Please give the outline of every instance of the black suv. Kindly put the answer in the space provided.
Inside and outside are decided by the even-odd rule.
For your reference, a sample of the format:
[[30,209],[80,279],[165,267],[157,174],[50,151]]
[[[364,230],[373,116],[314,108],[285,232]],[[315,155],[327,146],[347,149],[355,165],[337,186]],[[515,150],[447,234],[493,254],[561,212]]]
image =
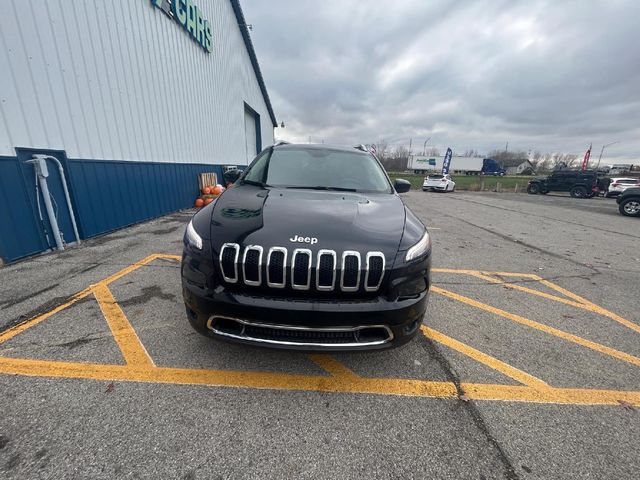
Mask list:
[[536,178],[529,181],[527,188],[528,194],[545,194],[551,192],[569,192],[572,197],[577,198],[589,198],[594,196],[598,191],[598,177],[596,172],[590,171],[578,171],[561,170],[552,173],[549,177]]
[[183,293],[188,318],[195,329],[206,336],[257,345],[308,350],[363,350],[389,348],[408,342],[418,332],[426,309],[430,285],[431,241],[426,228],[397,195],[410,189],[409,181],[397,180],[392,184],[378,160],[363,148],[347,148],[312,145],[277,144],[262,151],[244,172],[232,172],[227,178],[235,183],[212,203],[196,213],[186,229],[181,269]]
[[622,192],[622,194],[617,197],[616,201],[619,206],[619,211],[622,215],[640,217],[640,188],[629,188]]

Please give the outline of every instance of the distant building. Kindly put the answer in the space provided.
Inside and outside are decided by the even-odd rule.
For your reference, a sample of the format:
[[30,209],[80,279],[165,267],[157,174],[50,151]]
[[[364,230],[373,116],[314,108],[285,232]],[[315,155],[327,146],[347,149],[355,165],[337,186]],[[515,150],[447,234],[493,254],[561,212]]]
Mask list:
[[506,166],[505,169],[507,175],[530,175],[535,173],[535,169],[532,163],[528,160],[518,160],[519,163],[516,165]]

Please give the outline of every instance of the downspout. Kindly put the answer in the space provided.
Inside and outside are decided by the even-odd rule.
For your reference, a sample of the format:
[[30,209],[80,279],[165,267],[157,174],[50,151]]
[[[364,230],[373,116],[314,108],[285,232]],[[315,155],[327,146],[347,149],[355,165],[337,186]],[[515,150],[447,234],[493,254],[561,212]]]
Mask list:
[[30,163],[34,165],[38,179],[39,184],[43,195],[43,199],[55,241],[57,249],[63,251],[64,247],[54,210],[52,205],[49,191],[46,179],[48,176],[48,170],[44,158],[33,158],[35,159],[25,161],[25,163]]
[[33,155],[34,158],[46,160],[53,160],[57,164],[60,175],[67,204],[75,237],[77,244],[81,243],[77,227],[75,216],[72,205],[68,189],[64,172],[63,167],[60,161],[56,158],[52,156],[44,155]]

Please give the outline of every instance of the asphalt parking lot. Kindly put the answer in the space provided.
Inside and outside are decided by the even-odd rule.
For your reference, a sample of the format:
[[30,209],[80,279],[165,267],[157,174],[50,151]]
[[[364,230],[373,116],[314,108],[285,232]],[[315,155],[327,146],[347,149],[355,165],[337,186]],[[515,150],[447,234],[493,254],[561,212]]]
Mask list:
[[182,233],[190,214],[179,213],[95,239],[61,253],[32,258],[0,269],[0,477],[13,479],[36,478],[524,478],[637,478],[640,461],[640,326],[638,291],[640,272],[640,220],[618,215],[616,201],[519,194],[425,193],[407,193],[406,201],[431,229],[434,245],[434,287],[421,335],[407,346],[387,352],[321,355],[264,350],[214,342],[195,334],[187,324],[181,299],[179,269]]

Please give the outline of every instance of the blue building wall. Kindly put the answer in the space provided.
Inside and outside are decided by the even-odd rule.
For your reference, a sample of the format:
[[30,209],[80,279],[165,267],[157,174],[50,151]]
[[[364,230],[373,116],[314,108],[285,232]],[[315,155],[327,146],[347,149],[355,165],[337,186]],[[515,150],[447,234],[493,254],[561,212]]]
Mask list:
[[[223,169],[220,165],[91,160],[87,159],[67,159],[62,151],[51,152],[63,163],[80,237],[84,239],[190,207],[199,194],[197,174],[207,172],[215,172],[222,183]],[[42,205],[44,222],[40,221],[37,211],[33,166],[23,163],[23,156],[34,152],[26,149],[17,149],[18,157],[0,157],[0,257],[5,263],[47,250],[53,246],[46,214]],[[49,165],[50,177],[48,183],[59,209],[62,222],[66,224],[66,207],[56,166],[51,161]],[[73,241],[73,235],[65,234],[66,241]],[[49,234],[48,242],[45,233]]]

